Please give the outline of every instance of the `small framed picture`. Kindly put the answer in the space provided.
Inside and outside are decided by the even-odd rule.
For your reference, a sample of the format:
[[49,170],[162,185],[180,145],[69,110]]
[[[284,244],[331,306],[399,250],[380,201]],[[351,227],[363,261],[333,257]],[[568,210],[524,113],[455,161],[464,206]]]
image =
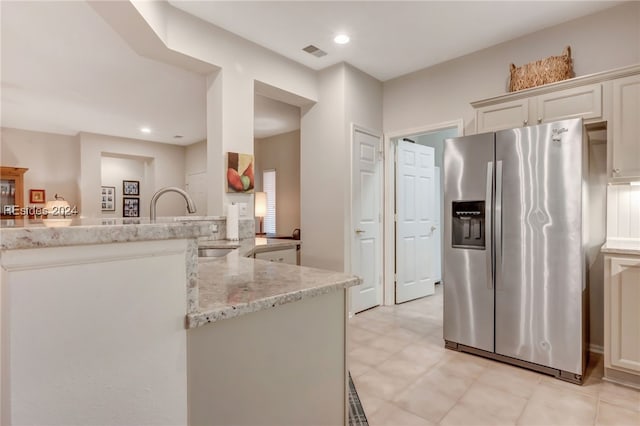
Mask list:
[[30,203],[37,204],[41,204],[46,202],[45,191],[44,189],[31,189],[30,192]]
[[127,180],[123,181],[123,195],[126,196],[139,196],[140,194],[140,185],[139,181],[125,181]]
[[102,211],[115,211],[115,187],[105,186],[101,186],[101,201]]
[[139,217],[140,213],[139,206],[140,200],[139,198],[123,197],[123,217],[127,218],[128,217]]

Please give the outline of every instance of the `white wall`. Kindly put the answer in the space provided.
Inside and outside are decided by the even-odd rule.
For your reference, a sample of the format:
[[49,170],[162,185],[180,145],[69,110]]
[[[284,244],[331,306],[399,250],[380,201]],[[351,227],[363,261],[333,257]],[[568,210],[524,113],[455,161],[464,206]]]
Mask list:
[[195,215],[203,216],[207,215],[208,207],[207,193],[208,189],[207,174],[207,143],[206,140],[187,146],[185,150],[185,189],[191,197],[196,206],[197,211]]
[[567,44],[572,47],[575,75],[580,76],[640,62],[640,2],[630,2],[602,12],[572,21],[446,62],[384,83],[384,131],[390,132],[463,118],[465,123],[465,134],[474,130],[474,113],[470,102],[506,93],[510,62],[519,65],[552,55],[559,55]]
[[[131,158],[144,161],[146,170],[144,174],[145,178],[140,184],[140,199],[141,217],[149,217],[149,203],[154,192],[163,187],[172,186],[185,188],[185,148],[181,146],[155,143],[141,140],[121,138],[112,136],[87,133],[80,133],[81,200],[83,207],[82,216],[92,218],[101,217],[100,189],[102,185],[101,165],[103,156]],[[186,204],[180,195],[173,193],[166,193],[158,203],[158,216],[181,216],[186,214]],[[117,187],[122,187],[122,181]]]
[[138,158],[132,158],[103,155],[101,159],[101,178],[102,186],[110,186],[115,187],[115,211],[101,211],[102,217],[114,217],[119,218],[123,217],[123,180],[135,181],[139,181],[141,185],[146,185],[147,181],[145,174],[148,168],[145,162],[150,161]]
[[301,254],[301,265],[343,271],[343,253],[345,177],[347,147],[345,137],[346,132],[344,74],[346,68],[342,65],[336,65],[318,73],[318,103],[309,109],[302,108],[301,125],[301,238],[304,244]]
[[232,202],[248,203],[250,212],[253,208],[253,197],[245,194],[227,194],[224,190],[226,171],[224,163],[226,151],[253,154],[253,117],[254,83],[258,81],[290,93],[303,104],[311,103],[317,99],[316,72],[301,65],[175,8],[164,2],[132,1],[133,5],[169,48],[222,68],[207,78],[207,171],[209,184],[208,195],[208,213],[215,215],[223,214],[226,205]]
[[29,203],[29,189],[45,189],[47,200],[53,199],[56,193],[63,197],[73,206],[77,206],[79,212],[82,213],[82,207],[80,201],[80,145],[78,137],[8,128],[0,128],[0,162],[3,166],[24,167],[29,169],[24,176],[24,197],[25,203]]
[[339,64],[318,73],[319,102],[310,108],[303,109],[301,132],[301,228],[304,247],[301,253],[301,263],[305,265],[340,271],[348,270],[349,234],[345,231],[350,225],[350,197],[349,189],[351,168],[350,151],[352,123],[377,131],[381,130],[382,114],[382,83],[347,64]]
[[265,138],[255,139],[255,158],[254,163],[256,191],[262,191],[262,174],[264,170],[276,169],[276,233],[280,235],[291,235],[294,229],[300,228],[300,130],[290,132]]

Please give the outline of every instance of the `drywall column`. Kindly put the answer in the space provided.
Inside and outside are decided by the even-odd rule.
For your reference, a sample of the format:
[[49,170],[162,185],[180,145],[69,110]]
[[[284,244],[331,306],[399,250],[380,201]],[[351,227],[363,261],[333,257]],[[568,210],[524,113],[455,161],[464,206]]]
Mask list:
[[227,151],[235,152],[253,155],[253,79],[240,71],[223,69],[207,78],[207,169],[209,185],[208,194],[208,215],[226,215],[225,206],[233,202],[248,204],[248,212],[253,212],[253,197],[248,194],[226,193],[226,171]]
[[301,128],[301,226],[304,242],[304,248],[301,252],[301,263],[306,266],[310,266],[343,272],[344,247],[345,180],[348,168],[345,133],[345,65],[340,64],[318,72],[318,103],[311,107],[302,109]]

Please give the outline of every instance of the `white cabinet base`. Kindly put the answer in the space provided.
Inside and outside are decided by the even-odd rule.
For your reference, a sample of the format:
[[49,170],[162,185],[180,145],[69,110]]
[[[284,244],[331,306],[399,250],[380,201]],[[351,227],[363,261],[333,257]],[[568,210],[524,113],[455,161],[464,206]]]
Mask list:
[[269,425],[343,425],[347,422],[346,321],[347,317],[346,290],[341,290],[188,330],[188,368],[189,424],[194,426],[215,424],[240,426]]
[[0,295],[2,382],[1,425],[33,425],[184,425],[187,421],[187,377],[186,354],[187,334],[184,323],[186,308],[186,239],[154,242],[142,242],[2,251],[0,257],[2,263]]
[[614,256],[606,255],[605,260],[605,286],[604,290],[605,324],[605,378],[622,384],[640,386],[640,322],[640,256]]

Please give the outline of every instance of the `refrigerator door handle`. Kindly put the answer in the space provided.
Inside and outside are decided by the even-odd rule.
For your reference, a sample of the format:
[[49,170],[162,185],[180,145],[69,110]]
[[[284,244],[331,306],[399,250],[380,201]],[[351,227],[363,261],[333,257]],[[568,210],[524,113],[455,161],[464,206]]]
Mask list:
[[494,240],[495,242],[495,283],[496,289],[502,288],[502,185],[503,169],[502,161],[496,161],[496,181],[495,204]]
[[492,216],[493,194],[493,162],[491,161],[487,163],[486,186],[485,211],[485,235],[486,257],[487,281],[487,287],[492,290],[493,287],[493,273],[492,250],[493,245],[492,242]]

